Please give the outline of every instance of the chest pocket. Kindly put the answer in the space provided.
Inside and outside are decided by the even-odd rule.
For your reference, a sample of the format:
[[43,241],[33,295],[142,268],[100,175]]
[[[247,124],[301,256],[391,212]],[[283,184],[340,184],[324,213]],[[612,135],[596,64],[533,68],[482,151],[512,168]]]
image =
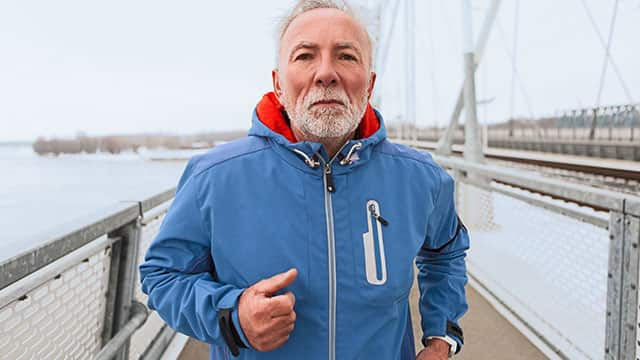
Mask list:
[[375,200],[368,200],[363,210],[363,215],[366,219],[367,228],[360,241],[356,241],[355,252],[355,271],[357,284],[361,289],[362,296],[370,303],[385,305],[392,304],[406,298],[411,288],[413,277],[413,269],[411,251],[403,248],[402,241],[397,241],[398,229],[391,229],[393,225],[384,217],[379,203]]

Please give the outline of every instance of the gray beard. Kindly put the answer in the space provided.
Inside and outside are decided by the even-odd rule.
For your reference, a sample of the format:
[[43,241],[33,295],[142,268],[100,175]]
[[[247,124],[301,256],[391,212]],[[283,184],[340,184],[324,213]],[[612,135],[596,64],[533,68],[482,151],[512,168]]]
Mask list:
[[[318,90],[309,94],[300,102],[293,104],[284,93],[284,106],[289,116],[292,126],[298,129],[303,133],[309,135],[317,140],[341,138],[356,130],[366,110],[368,99],[366,92],[358,104],[351,104],[344,93],[333,91],[329,91],[324,94]],[[337,108],[325,107],[316,107],[310,108],[311,104],[322,99],[338,99],[343,102],[346,106]]]

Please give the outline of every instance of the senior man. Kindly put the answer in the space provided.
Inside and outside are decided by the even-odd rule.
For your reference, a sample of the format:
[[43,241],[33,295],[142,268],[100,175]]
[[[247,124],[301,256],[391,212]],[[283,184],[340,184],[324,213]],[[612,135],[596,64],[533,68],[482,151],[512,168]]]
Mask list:
[[459,351],[464,338],[457,322],[467,309],[464,287],[466,282],[465,253],[469,245],[467,232],[455,213],[452,179],[426,154],[387,141],[382,116],[368,104],[377,77],[372,70],[372,43],[366,29],[347,5],[330,0],[299,1],[281,27],[277,69],[272,72],[274,91],[265,95],[255,109],[249,137],[220,146],[190,161],[178,185],[176,197],[140,268],[143,291],[149,295],[148,303],[170,326],[183,333],[211,344],[211,359],[228,359],[230,353],[242,359],[416,359],[408,297],[414,276],[413,261],[417,263],[424,348],[416,358],[422,360],[442,360]]

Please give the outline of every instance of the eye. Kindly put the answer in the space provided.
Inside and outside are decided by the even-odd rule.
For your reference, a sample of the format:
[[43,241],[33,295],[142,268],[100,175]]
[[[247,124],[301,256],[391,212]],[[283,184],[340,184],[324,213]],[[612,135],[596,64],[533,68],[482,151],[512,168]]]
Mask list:
[[295,55],[294,61],[303,61],[312,59],[313,55],[310,53],[302,53],[296,56]]
[[346,53],[343,53],[339,55],[339,59],[342,60],[353,61],[357,61],[357,58],[354,56],[350,54]]

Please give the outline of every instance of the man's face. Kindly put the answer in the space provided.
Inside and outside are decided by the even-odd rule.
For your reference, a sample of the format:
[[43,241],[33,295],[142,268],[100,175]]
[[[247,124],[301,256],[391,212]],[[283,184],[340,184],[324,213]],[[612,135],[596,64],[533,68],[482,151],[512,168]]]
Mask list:
[[347,14],[335,9],[316,9],[302,14],[292,21],[282,38],[279,53],[279,68],[273,72],[274,89],[279,99],[284,106],[292,122],[292,126],[306,134],[321,138],[337,138],[342,137],[356,129],[364,113],[375,82],[375,75],[371,70],[370,58],[371,46],[363,27]]

